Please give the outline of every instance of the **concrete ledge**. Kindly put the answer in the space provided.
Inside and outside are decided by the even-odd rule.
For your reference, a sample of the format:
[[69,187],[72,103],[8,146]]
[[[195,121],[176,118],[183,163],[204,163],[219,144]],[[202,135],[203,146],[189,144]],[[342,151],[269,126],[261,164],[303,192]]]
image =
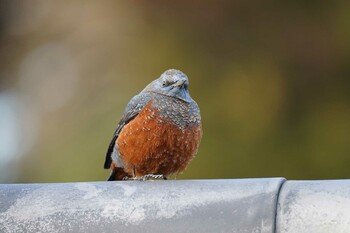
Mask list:
[[304,181],[287,181],[283,178],[264,179],[206,180],[156,181],[91,182],[87,183],[27,184],[0,184],[0,233],[25,232],[159,232],[216,232],[309,233],[350,232],[350,180]]
[[346,233],[350,232],[350,180],[329,180],[325,181],[288,181],[284,183],[281,191],[279,197],[278,205],[277,224],[276,232],[281,233]]
[[278,194],[284,179],[279,178],[265,179],[210,180],[153,181],[141,182],[137,181],[107,182],[44,184],[6,184],[0,185],[0,232],[10,233],[15,232],[135,232],[262,232],[270,233],[274,232],[277,200]]

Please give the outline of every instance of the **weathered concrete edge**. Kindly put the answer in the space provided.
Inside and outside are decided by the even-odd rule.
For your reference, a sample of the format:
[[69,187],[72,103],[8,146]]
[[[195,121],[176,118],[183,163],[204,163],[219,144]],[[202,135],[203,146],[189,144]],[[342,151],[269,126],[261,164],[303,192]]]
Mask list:
[[[212,232],[217,230],[214,226],[220,226],[221,231],[230,232],[241,232],[243,228],[248,232],[273,232],[275,221],[275,205],[277,198],[277,193],[284,178],[255,178],[249,179],[195,180],[178,180],[146,182],[135,181],[115,182],[78,182],[66,183],[10,184],[0,185],[0,209],[4,211],[0,220],[0,229],[8,233],[17,232],[36,232],[43,229],[47,232],[95,232],[99,229],[103,229],[107,232],[115,232],[116,228],[120,232],[138,232],[140,226],[147,232],[164,232],[164,229],[170,229],[174,232]],[[137,211],[130,213],[122,208],[126,205]],[[194,222],[201,219],[200,225]],[[160,193],[156,190],[165,190]],[[189,212],[191,217],[186,217]]]
[[277,208],[276,229],[276,233],[291,233],[295,232],[302,233],[308,233],[349,232],[350,226],[350,179],[334,179],[332,180],[292,180],[285,182],[279,195],[279,199]]
[[[169,186],[189,182],[203,182],[210,181],[210,183],[225,183],[225,181],[231,182],[232,188],[235,188],[234,181],[254,181],[259,183],[260,179],[264,181],[268,180],[275,181],[275,193],[273,197],[274,202],[274,206],[269,205],[273,209],[275,216],[271,218],[273,228],[273,232],[279,232],[283,233],[294,232],[296,228],[299,232],[344,232],[340,230],[347,227],[350,229],[350,221],[346,220],[350,215],[350,209],[344,208],[350,205],[350,180],[341,180],[303,181],[287,180],[283,178],[258,178],[256,179],[218,180],[180,180],[170,181]],[[10,190],[14,187],[21,186],[29,190],[35,186],[57,186],[68,184],[66,183],[38,183],[34,184],[0,184],[0,190],[3,188]],[[111,183],[118,184],[122,182],[71,182],[74,184],[82,184],[86,185],[93,184],[98,184],[101,186],[110,186]],[[331,218],[327,218],[326,214],[324,219],[330,222],[325,226],[321,226],[319,218],[317,212],[327,213],[328,210]],[[296,219],[286,219],[291,216],[297,216],[308,222],[305,226],[301,223],[296,222]],[[315,209],[316,215],[308,209],[310,201],[316,203],[317,209]],[[308,215],[303,215],[304,212],[298,215],[305,207]],[[288,215],[282,210],[288,205]],[[344,216],[340,219],[335,219],[334,215]],[[165,185],[169,181],[160,181]],[[330,212],[327,207],[333,207]],[[285,221],[280,221],[282,216]],[[338,221],[342,222],[342,225],[339,225]],[[287,222],[291,226],[286,226]],[[124,184],[133,184],[127,182]],[[321,205],[325,203],[328,205]]]
[[277,197],[276,197],[274,209],[275,209],[274,221],[274,225],[273,232],[276,233],[277,231],[277,224],[278,212],[280,197],[280,195],[282,191],[283,187],[288,181],[286,178],[283,178],[281,181],[277,194]]

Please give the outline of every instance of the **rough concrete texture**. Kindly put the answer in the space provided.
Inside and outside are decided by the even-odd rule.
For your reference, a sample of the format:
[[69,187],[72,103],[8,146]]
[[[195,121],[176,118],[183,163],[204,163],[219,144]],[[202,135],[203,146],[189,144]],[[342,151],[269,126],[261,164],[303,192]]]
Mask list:
[[350,233],[350,180],[328,180],[326,181],[288,181],[284,183],[279,196],[276,233]]
[[283,178],[265,179],[210,180],[160,181],[138,181],[48,184],[6,184],[0,185],[0,232],[8,233],[17,232],[137,232],[233,232],[270,233],[274,232],[277,198]]

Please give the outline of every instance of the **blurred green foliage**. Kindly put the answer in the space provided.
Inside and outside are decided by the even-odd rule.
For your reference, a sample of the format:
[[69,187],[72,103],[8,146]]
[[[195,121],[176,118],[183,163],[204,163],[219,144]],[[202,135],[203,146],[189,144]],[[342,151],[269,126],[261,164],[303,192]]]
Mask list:
[[[198,155],[179,179],[212,178],[267,177],[281,176],[290,179],[309,179],[350,178],[350,148],[350,1],[238,1],[37,1],[33,2],[13,1],[2,1],[0,39],[0,91],[15,90],[19,96],[25,96],[29,109],[38,115],[37,140],[23,158],[11,164],[18,176],[13,182],[52,182],[104,180],[110,172],[102,168],[106,149],[116,126],[129,99],[136,94],[168,68],[178,68],[190,77],[189,91],[201,108],[204,132]],[[46,87],[45,80],[65,69],[64,61],[75,69],[74,94],[63,104],[56,108],[45,111],[38,100],[43,98],[49,100],[57,95],[64,95],[70,80],[46,94],[35,96]],[[42,79],[26,82],[27,71],[22,64],[34,50],[52,44],[64,48],[69,59],[58,59],[55,52],[50,53],[47,64],[39,62],[37,74],[42,69],[46,70]],[[31,84],[39,90],[30,92]],[[60,79],[60,75],[55,75],[55,79]]]

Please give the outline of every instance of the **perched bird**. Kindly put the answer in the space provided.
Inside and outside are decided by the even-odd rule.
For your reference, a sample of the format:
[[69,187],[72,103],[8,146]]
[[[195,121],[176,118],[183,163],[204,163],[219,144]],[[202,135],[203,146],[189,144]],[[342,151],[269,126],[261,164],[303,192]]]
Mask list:
[[201,118],[199,108],[197,104],[191,97],[187,89],[189,82],[188,77],[181,71],[174,69],[169,69],[162,74],[159,78],[153,81],[148,85],[137,95],[133,97],[127,105],[122,118],[119,123],[108,148],[105,161],[104,168],[112,170],[108,180],[142,179],[155,178],[161,178],[165,179],[169,176],[183,171],[196,154],[199,146],[202,135]]

